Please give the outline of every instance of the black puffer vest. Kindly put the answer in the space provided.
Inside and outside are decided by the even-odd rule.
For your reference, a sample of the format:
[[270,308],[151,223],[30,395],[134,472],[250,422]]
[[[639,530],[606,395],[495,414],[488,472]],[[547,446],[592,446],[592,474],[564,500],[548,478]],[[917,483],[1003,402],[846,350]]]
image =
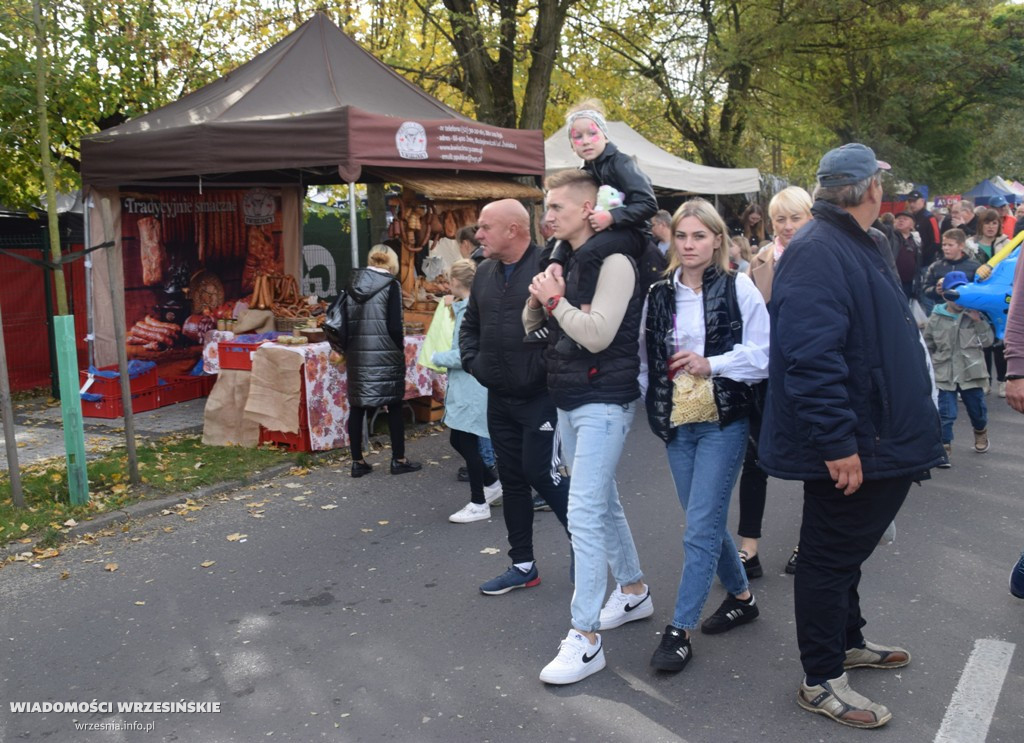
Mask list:
[[[610,345],[599,353],[592,353],[573,340],[554,322],[545,358],[550,396],[559,409],[572,410],[589,403],[627,404],[636,400],[640,395],[638,380],[639,368],[638,340],[642,303],[635,262],[628,255],[634,277],[631,297],[622,321]],[[581,252],[587,249],[585,245],[570,255],[564,268],[565,300],[578,307],[578,295],[579,271],[572,270],[578,265]]]
[[[650,289],[645,329],[649,371],[649,384],[645,402],[649,423],[653,432],[667,443],[674,437],[675,428],[670,425],[673,385],[668,376],[668,350],[665,342],[674,327],[675,303],[674,277],[656,282]],[[702,291],[706,332],[704,358],[725,354],[742,338],[742,319],[736,294],[734,274],[723,272],[715,267],[708,267],[703,274]],[[748,416],[753,402],[752,388],[748,384],[723,377],[712,377],[720,428]]]
[[400,291],[396,279],[389,274],[367,268],[355,270],[343,303],[347,320],[347,344],[345,348],[349,399],[352,406],[377,407],[403,399],[405,387],[405,357],[403,348],[397,347],[387,331],[389,291]]

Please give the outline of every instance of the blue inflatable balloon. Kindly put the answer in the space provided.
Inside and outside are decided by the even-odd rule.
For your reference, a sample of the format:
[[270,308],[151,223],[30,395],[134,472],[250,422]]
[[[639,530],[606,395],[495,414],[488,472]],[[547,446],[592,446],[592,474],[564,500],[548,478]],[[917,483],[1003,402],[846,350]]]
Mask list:
[[985,313],[994,326],[996,339],[1003,339],[1005,331],[1007,313],[1009,306],[1014,275],[1021,249],[1019,246],[992,270],[992,275],[983,281],[977,280],[971,283],[965,284],[953,290],[943,290],[943,296],[961,306],[980,311]]

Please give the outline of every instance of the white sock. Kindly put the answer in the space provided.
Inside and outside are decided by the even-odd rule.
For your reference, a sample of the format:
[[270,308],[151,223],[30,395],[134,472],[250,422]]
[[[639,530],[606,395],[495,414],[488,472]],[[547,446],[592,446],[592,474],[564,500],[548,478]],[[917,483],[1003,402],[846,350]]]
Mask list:
[[534,561],[529,561],[527,562],[519,563],[515,563],[514,566],[521,571],[525,573],[531,571],[534,565]]

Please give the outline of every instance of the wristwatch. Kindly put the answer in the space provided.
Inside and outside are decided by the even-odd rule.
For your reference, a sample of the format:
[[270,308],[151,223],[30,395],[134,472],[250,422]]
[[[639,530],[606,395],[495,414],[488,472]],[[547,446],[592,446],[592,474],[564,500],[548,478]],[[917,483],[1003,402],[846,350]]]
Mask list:
[[553,312],[556,307],[562,298],[562,295],[554,295],[545,302],[545,308],[549,313]]

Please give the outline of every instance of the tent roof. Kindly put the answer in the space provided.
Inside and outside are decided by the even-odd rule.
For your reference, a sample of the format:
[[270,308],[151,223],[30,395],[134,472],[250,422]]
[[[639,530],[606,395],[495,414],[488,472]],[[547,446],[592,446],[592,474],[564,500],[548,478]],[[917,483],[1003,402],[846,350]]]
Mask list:
[[[294,181],[326,183],[360,179],[362,165],[533,174],[543,170],[542,134],[538,131],[509,130],[476,123],[416,87],[360,47],[320,12],[290,35],[230,73],[173,103],[116,127],[82,138],[82,181],[94,185],[117,185],[207,175],[229,182]],[[412,146],[401,149],[401,136],[412,137]]]
[[986,205],[990,199],[996,196],[1002,196],[1010,200],[1016,200],[1017,196],[1011,191],[1000,187],[995,184],[989,179],[985,179],[968,191],[962,193],[962,197],[966,199],[970,199],[981,205]]
[[[621,151],[635,158],[640,169],[647,174],[656,188],[699,194],[730,194],[755,192],[759,190],[759,171],[755,168],[735,169],[717,168],[696,164],[678,157],[653,144],[624,122],[618,121],[607,121],[610,138]],[[546,173],[569,168],[578,168],[582,161],[572,150],[568,136],[568,127],[564,126],[545,141]]]

